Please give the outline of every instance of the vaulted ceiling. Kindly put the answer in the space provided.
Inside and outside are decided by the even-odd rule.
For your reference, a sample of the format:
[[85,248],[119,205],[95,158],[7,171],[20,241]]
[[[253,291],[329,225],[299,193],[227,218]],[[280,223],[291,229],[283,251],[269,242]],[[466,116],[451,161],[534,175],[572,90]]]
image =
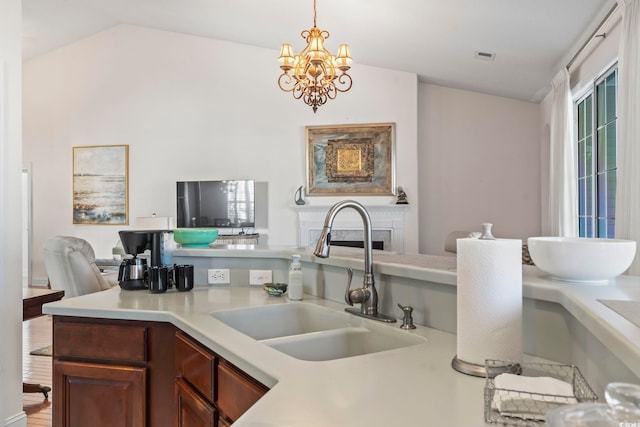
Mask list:
[[[557,71],[567,63],[614,5],[616,0],[317,0],[317,26],[331,34],[326,46],[335,53],[338,44],[349,43],[354,61],[352,75],[356,78],[358,64],[394,69],[418,74],[419,81],[530,101],[538,101],[548,92],[549,83]],[[292,43],[296,52],[305,46],[299,32],[311,28],[313,21],[313,0],[23,0],[23,58],[29,59],[118,24],[124,23],[236,42],[273,49],[275,68],[280,45],[285,42]],[[496,55],[492,60],[478,58],[478,52]]]

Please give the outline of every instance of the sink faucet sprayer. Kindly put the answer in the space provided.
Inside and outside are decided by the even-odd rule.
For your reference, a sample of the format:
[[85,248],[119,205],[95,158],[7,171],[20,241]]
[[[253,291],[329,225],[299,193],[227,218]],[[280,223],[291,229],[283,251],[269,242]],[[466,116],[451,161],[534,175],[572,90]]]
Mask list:
[[323,258],[329,258],[332,225],[335,217],[340,210],[349,207],[357,211],[362,219],[364,226],[364,280],[362,288],[354,289],[350,289],[352,277],[352,271],[348,268],[348,281],[345,296],[345,302],[353,307],[353,303],[361,303],[360,309],[350,308],[346,308],[345,311],[359,316],[389,323],[396,322],[395,318],[382,314],[378,312],[378,297],[374,282],[372,255],[371,218],[363,205],[355,201],[349,200],[344,200],[331,207],[327,213],[322,231],[317,243],[314,255]]

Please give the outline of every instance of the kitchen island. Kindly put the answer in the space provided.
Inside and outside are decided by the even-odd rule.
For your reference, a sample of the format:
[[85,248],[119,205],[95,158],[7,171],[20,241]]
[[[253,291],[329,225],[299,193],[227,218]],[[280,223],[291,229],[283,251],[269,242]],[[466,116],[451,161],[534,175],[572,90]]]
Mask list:
[[[182,249],[175,252],[176,262],[196,264],[196,289],[185,294],[172,291],[162,294],[114,289],[46,305],[43,312],[62,318],[70,317],[140,321],[170,324],[271,390],[237,420],[234,425],[322,426],[399,425],[408,426],[441,425],[467,427],[484,425],[483,379],[464,375],[451,369],[450,364],[456,351],[455,326],[455,258],[406,255],[374,254],[374,263],[382,302],[381,309],[400,318],[401,312],[391,310],[398,303],[414,305],[418,329],[401,332],[426,338],[422,344],[366,355],[320,362],[299,360],[276,350],[237,331],[211,316],[211,312],[233,308],[278,304],[315,304],[341,311],[346,306],[338,302],[344,293],[346,267],[362,268],[358,250],[333,251],[329,259],[317,259],[308,252],[289,248],[219,249]],[[524,267],[524,350],[531,355],[559,362],[577,364],[599,396],[607,381],[637,382],[640,375],[640,328],[600,303],[597,299],[640,300],[640,278],[621,277],[606,285],[578,285],[551,281],[536,269]],[[242,282],[244,270],[271,268],[275,281],[284,281],[289,258],[292,253],[302,253],[306,295],[302,303],[267,296],[260,287],[251,287]],[[223,266],[231,269],[232,286],[206,286],[206,269]],[[398,329],[399,324],[383,326]]]

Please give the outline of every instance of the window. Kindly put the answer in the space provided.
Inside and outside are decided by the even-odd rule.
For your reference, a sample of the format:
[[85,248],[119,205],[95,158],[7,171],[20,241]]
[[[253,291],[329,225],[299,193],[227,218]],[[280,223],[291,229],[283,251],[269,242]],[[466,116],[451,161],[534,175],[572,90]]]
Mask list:
[[578,153],[578,224],[580,237],[600,237],[607,238],[614,237],[615,229],[616,162],[617,82],[617,65],[596,80],[593,88],[576,102],[576,117]]

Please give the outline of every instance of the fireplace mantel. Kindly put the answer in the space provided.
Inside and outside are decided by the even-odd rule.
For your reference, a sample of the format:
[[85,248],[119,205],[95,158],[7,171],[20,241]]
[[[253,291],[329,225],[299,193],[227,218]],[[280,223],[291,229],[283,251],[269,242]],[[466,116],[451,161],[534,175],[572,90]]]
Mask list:
[[[384,249],[399,253],[404,253],[404,234],[405,214],[409,209],[409,205],[397,205],[364,205],[371,218],[372,228],[372,234],[379,232],[387,232],[390,236],[390,247]],[[317,236],[323,227],[326,215],[331,206],[327,205],[293,205],[292,208],[298,213],[298,244],[302,247],[315,246]],[[346,208],[339,212],[334,220],[333,230],[350,231],[363,231],[363,224],[359,214],[355,210]]]

